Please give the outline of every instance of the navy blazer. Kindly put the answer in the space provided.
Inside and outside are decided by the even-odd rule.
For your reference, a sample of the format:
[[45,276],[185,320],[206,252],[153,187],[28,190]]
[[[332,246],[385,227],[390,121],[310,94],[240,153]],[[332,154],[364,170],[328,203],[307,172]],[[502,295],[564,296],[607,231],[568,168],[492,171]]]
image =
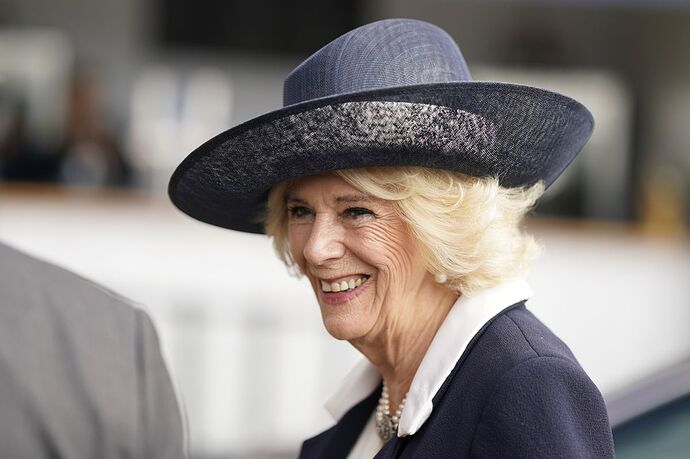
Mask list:
[[[380,458],[555,458],[607,458],[614,457],[612,435],[604,402],[599,391],[578,363],[568,347],[526,308],[523,301],[504,310],[491,320],[473,339],[433,399],[433,410],[429,418],[414,435],[389,440],[375,457]],[[303,443],[299,458],[346,458],[376,406],[380,393],[380,386],[365,399],[349,410],[335,426]]]

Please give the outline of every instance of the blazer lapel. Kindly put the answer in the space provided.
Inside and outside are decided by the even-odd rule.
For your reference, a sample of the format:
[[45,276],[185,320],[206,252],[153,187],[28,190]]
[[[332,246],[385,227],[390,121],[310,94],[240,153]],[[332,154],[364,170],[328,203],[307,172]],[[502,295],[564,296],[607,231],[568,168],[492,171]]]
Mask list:
[[[489,325],[498,317],[512,309],[525,306],[523,300],[506,308],[499,313],[486,323],[472,339],[441,387],[432,400],[433,406],[438,406],[449,387],[452,381],[460,371],[463,363],[471,352],[476,343]],[[419,440],[423,435],[421,430],[414,435],[402,437],[395,437],[387,442],[375,457],[375,459],[386,459],[406,457],[417,457],[419,452],[407,451],[407,447],[414,442]]]
[[303,459],[320,458],[345,459],[357,440],[376,405],[381,391],[381,385],[379,385],[369,396],[350,409],[340,420],[337,424],[330,429],[304,442],[299,458]]
[[445,393],[458,372],[460,371],[463,363],[471,352],[474,346],[484,332],[489,326],[492,323],[500,316],[513,309],[520,307],[524,307],[525,299],[519,302],[507,307],[494,316],[486,323],[482,327],[479,332],[476,333],[469,343],[467,347],[457,362],[454,368],[448,376],[432,400],[433,405],[435,406],[439,404],[441,399]]
[[386,442],[382,448],[374,457],[374,459],[382,459],[395,458],[399,456],[401,451],[401,448],[407,440],[407,437],[399,437],[395,436]]

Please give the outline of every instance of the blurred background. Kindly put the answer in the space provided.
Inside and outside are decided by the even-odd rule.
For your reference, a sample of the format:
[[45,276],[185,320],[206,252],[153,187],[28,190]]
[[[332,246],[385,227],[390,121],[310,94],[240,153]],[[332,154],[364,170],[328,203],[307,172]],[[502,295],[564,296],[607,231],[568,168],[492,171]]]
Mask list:
[[128,296],[152,314],[187,418],[190,450],[193,458],[294,457],[302,440],[331,425],[322,405],[360,356],[346,343],[334,341],[323,331],[317,305],[307,283],[289,276],[265,238],[226,231],[197,222],[176,211],[165,195],[171,170],[196,146],[222,130],[282,106],[282,78],[308,55],[346,31],[373,20],[392,17],[422,18],[443,27],[459,43],[475,79],[522,83],[558,91],[582,101],[593,113],[597,124],[589,144],[565,174],[552,186],[528,222],[528,227],[547,248],[528,279],[536,293],[527,306],[568,343],[609,403],[619,457],[689,457],[690,449],[690,285],[690,1],[678,0],[274,0],[117,0],[0,0],[0,240],[64,266]]

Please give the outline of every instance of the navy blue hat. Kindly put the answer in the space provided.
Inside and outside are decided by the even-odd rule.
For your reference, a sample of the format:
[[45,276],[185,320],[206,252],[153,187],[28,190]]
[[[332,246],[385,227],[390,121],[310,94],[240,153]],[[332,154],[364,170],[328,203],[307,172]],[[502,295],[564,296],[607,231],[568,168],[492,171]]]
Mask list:
[[582,104],[566,96],[539,88],[505,83],[473,81],[460,50],[448,34],[436,26],[422,21],[406,19],[389,19],[368,24],[346,33],[325,46],[296,67],[285,79],[283,108],[258,117],[225,131],[198,147],[175,170],[169,183],[169,195],[176,206],[194,218],[218,226],[251,233],[263,233],[262,217],[269,189],[282,181],[333,170],[375,166],[416,166],[445,169],[476,176],[497,176],[502,186],[513,187],[533,184],[541,180],[548,187],[564,170],[586,143],[593,129],[593,117]]

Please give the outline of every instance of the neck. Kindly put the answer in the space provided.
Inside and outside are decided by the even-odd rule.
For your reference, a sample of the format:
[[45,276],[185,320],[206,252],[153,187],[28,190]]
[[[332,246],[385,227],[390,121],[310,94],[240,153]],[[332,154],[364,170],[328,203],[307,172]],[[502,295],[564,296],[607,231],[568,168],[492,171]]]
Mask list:
[[435,283],[420,287],[415,295],[405,295],[396,305],[385,305],[384,308],[390,308],[385,321],[366,336],[350,341],[379,371],[385,380],[388,390],[391,415],[408,392],[415,374],[434,337],[457,298],[457,294]]

